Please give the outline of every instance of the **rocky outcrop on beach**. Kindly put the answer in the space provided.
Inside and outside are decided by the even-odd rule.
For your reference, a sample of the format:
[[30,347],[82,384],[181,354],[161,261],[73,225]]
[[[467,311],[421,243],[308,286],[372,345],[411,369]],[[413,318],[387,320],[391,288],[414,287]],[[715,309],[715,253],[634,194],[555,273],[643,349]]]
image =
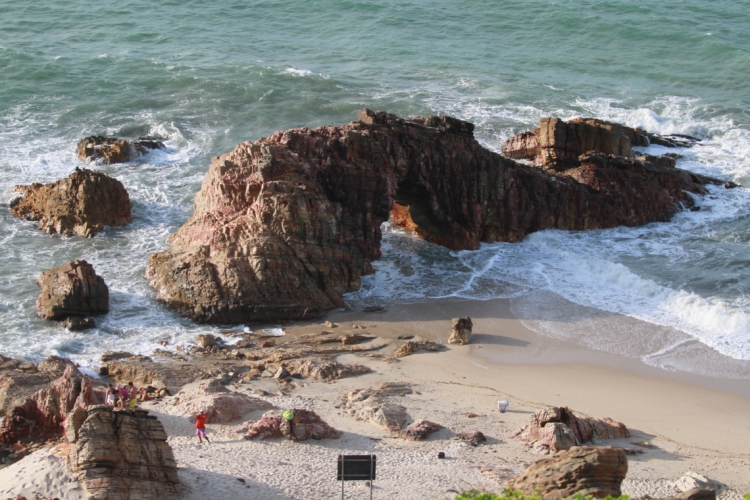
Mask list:
[[530,417],[530,423],[512,436],[527,442],[532,446],[545,449],[554,452],[569,449],[574,446],[598,440],[618,439],[630,437],[630,433],[624,424],[607,418],[601,419],[590,418],[575,412],[566,407],[550,407],[537,411]]
[[198,389],[187,392],[181,392],[176,396],[179,401],[178,406],[184,411],[186,415],[191,416],[202,409],[206,410],[206,423],[227,423],[239,420],[249,413],[256,411],[273,409],[273,405],[264,400],[226,389],[217,379],[200,382]]
[[292,408],[293,417],[293,425],[290,426],[289,421],[284,419],[280,410],[272,410],[263,415],[261,419],[256,422],[248,422],[236,431],[245,434],[244,439],[253,439],[258,436],[262,439],[283,437],[300,441],[306,440],[337,439],[344,433],[331,427],[314,412],[306,409]]
[[75,234],[90,237],[104,230],[104,226],[120,226],[132,220],[131,210],[132,206],[127,192],[121,182],[103,173],[90,170],[77,168],[68,178],[44,185],[39,183],[15,186],[13,190],[23,195],[11,201],[10,206],[12,215],[29,220],[38,221],[39,228],[48,233],[56,233],[69,236]]
[[399,434],[399,437],[406,440],[413,441],[419,441],[427,439],[432,434],[440,430],[444,427],[439,424],[423,419],[416,421],[411,424]]
[[125,163],[130,161],[140,155],[146,154],[149,150],[160,149],[165,149],[164,143],[156,139],[148,137],[140,138],[134,141],[109,137],[99,136],[91,136],[80,141],[77,146],[77,155],[80,159],[91,162],[96,161],[106,164]]
[[403,357],[417,352],[421,349],[428,351],[435,352],[439,350],[442,346],[436,342],[424,340],[418,341],[409,340],[393,352],[393,357],[398,358]]
[[91,499],[100,500],[160,500],[179,494],[179,481],[176,463],[161,422],[146,411],[125,409],[117,411],[106,405],[95,405],[86,409],[85,419],[80,414],[69,427],[67,435],[72,444],[68,462],[69,469],[83,485]]
[[0,355],[0,416],[7,415],[12,408],[23,404],[38,391],[45,388],[53,381],[61,377],[69,366],[75,368],[73,362],[67,359],[56,356],[50,356],[42,362],[36,365],[20,361]]
[[[598,155],[561,174],[522,164],[485,149],[473,138],[474,125],[445,115],[404,119],[386,113],[363,110],[351,125],[281,131],[257,141],[239,144],[232,152],[214,158],[195,201],[194,214],[170,240],[170,248],[150,257],[146,275],[161,301],[197,322],[239,323],[275,319],[307,319],[319,316],[323,310],[345,306],[340,295],[360,289],[362,276],[374,272],[371,263],[380,257],[381,225],[394,212],[394,221],[429,241],[457,250],[478,248],[480,242],[519,241],[532,232],[550,228],[576,230],[628,226],[669,220],[676,211],[694,204],[691,194],[705,194],[704,184],[713,180],[654,162],[616,163]],[[627,152],[622,143],[613,153]]]
[[68,365],[60,377],[52,381],[19,404],[14,406],[8,410],[0,426],[0,443],[9,444],[26,441],[32,439],[38,441],[53,437],[62,435],[64,431],[63,425],[67,415],[77,406],[83,407],[96,402],[103,402],[103,391],[94,388],[92,380],[79,372],[75,366]]
[[394,398],[415,393],[409,383],[393,382],[386,382],[374,389],[360,389],[349,392],[346,396],[343,406],[344,411],[354,416],[357,420],[366,421],[377,427],[393,432],[399,431],[403,429],[407,418],[406,407],[395,402]]
[[486,441],[486,436],[481,432],[477,430],[464,430],[466,431],[459,432],[456,436],[457,439],[467,442],[473,446],[477,446],[481,443]]
[[69,317],[83,317],[100,314],[105,314],[109,312],[109,291],[104,279],[97,275],[92,265],[84,260],[73,260],[61,266],[42,272],[38,280],[41,290],[36,303],[36,312],[39,317],[50,320],[62,320]]
[[464,318],[453,318],[452,323],[452,328],[448,343],[465,345],[470,342],[472,332],[473,324],[470,317]]
[[603,498],[609,495],[616,497],[621,496],[621,484],[627,473],[628,465],[624,450],[610,447],[576,447],[563,451],[553,457],[537,461],[525,471],[509,481],[506,486],[511,490],[519,491],[526,496],[540,496],[546,500],[560,500],[578,495]]

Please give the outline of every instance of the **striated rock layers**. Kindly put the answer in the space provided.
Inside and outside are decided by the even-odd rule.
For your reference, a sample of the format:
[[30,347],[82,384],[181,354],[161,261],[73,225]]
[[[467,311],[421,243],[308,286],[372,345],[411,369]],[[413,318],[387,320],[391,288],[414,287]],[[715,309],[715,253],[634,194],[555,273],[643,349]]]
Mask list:
[[146,154],[148,150],[159,149],[166,149],[162,142],[152,138],[146,137],[133,141],[101,136],[92,136],[82,140],[78,143],[76,153],[79,158],[90,162],[95,161],[99,161],[106,164],[125,163],[140,155]]
[[71,415],[66,433],[69,441],[73,444],[68,460],[69,469],[75,474],[93,500],[133,500],[164,499],[180,493],[176,462],[171,449],[167,442],[167,436],[161,423],[156,417],[148,415],[148,411],[127,409],[116,411],[106,404],[88,407],[85,415]]
[[195,201],[194,214],[170,240],[171,247],[150,257],[146,276],[164,303],[198,322],[240,323],[257,320],[313,318],[324,310],[345,305],[340,295],[360,289],[361,277],[374,271],[370,263],[380,257],[381,225],[396,208],[395,221],[429,241],[454,249],[477,249],[480,242],[519,241],[532,232],[549,228],[579,230],[666,221],[681,207],[694,204],[689,193],[705,194],[704,183],[713,181],[657,162],[637,162],[598,154],[561,174],[520,164],[484,148],[474,138],[472,124],[441,115],[406,120],[386,113],[363,110],[356,121],[344,126],[296,129],[280,132],[254,142],[240,143],[232,152],[214,158]]
[[628,467],[627,458],[623,449],[608,447],[574,447],[569,450],[558,453],[554,457],[537,461],[526,470],[508,482],[506,488],[519,491],[526,496],[540,496],[546,500],[560,500],[578,495],[602,498],[609,496],[619,497],[621,493],[621,484],[626,475]]
[[0,443],[10,444],[25,441],[32,439],[37,441],[61,435],[66,417],[76,406],[83,407],[95,402],[103,402],[103,391],[95,391],[90,378],[81,374],[75,366],[68,365],[61,376],[36,392],[23,402],[11,408],[7,413],[0,426]]
[[108,288],[103,279],[95,273],[93,266],[85,261],[74,260],[63,265],[43,272],[38,280],[41,291],[36,303],[36,309],[38,316],[50,320],[60,320],[70,317],[85,316],[108,313],[109,309],[109,293]]
[[131,210],[132,206],[127,192],[121,182],[102,173],[86,169],[77,169],[68,178],[44,185],[38,183],[16,186],[12,189],[24,195],[11,201],[10,206],[12,215],[38,222],[40,228],[49,234],[58,233],[62,235],[71,235],[75,234],[90,237],[103,230],[105,225],[114,226],[122,225],[132,220]]

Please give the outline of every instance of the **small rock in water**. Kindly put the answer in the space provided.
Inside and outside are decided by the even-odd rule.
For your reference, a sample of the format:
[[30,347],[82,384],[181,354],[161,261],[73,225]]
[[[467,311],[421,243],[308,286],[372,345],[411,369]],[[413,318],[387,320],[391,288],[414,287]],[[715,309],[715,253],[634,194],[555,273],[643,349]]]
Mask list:
[[94,319],[90,317],[80,318],[82,317],[68,317],[64,322],[64,327],[70,331],[79,331],[97,327]]

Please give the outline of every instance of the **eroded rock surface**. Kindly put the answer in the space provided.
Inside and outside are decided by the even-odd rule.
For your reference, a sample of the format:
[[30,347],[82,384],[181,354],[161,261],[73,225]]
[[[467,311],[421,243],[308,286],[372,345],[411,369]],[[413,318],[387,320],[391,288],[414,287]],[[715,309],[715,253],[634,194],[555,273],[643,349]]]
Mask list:
[[600,419],[591,418],[578,414],[566,407],[550,407],[534,413],[530,418],[530,424],[516,432],[514,436],[535,446],[545,448],[553,452],[567,449],[588,442],[598,440],[626,438],[630,437],[630,433],[624,424],[615,421],[608,418]]
[[465,318],[453,318],[452,323],[452,330],[448,342],[454,344],[459,344],[464,345],[470,342],[473,326],[470,316]]
[[36,312],[39,317],[50,320],[60,320],[70,317],[85,317],[90,315],[103,314],[109,312],[109,293],[108,288],[103,279],[97,275],[92,265],[83,260],[74,260],[63,265],[43,272],[38,279],[38,283],[41,289],[40,294],[36,302]]
[[55,356],[51,356],[37,365],[20,361],[0,355],[0,416],[6,415],[13,407],[21,405],[38,391],[45,388],[54,380],[62,376],[68,366],[75,366],[70,360]]
[[294,408],[290,410],[294,413],[293,426],[291,426],[287,420],[282,417],[282,411],[274,410],[267,412],[258,422],[249,422],[239,428],[236,432],[245,433],[245,439],[252,439],[258,436],[263,439],[284,437],[301,441],[311,439],[317,440],[324,439],[338,439],[343,433],[331,427],[314,412],[310,410]]
[[90,237],[103,230],[105,226],[120,226],[132,220],[131,210],[132,206],[127,192],[121,182],[103,173],[90,170],[77,168],[69,177],[50,184],[36,184],[15,186],[13,190],[23,195],[11,201],[10,208],[13,215],[38,222],[39,228],[48,233],[57,233],[63,235],[71,235],[75,234]]
[[627,472],[628,464],[624,450],[610,447],[576,447],[563,451],[551,458],[538,460],[525,471],[509,481],[506,487],[512,490],[518,490],[526,496],[540,496],[546,500],[560,500],[578,495],[602,498],[611,495],[618,498],[621,494],[621,484]]
[[159,299],[197,322],[239,323],[275,319],[305,319],[319,316],[323,310],[344,306],[341,294],[359,290],[362,275],[373,273],[372,262],[380,257],[381,225],[396,207],[396,222],[428,240],[452,249],[476,249],[481,242],[519,241],[532,232],[550,228],[579,230],[641,224],[669,220],[675,212],[694,203],[689,193],[705,194],[704,183],[712,180],[680,170],[647,163],[614,166],[598,158],[561,174],[521,164],[483,148],[473,136],[473,124],[442,115],[405,120],[386,113],[363,110],[356,121],[346,126],[295,129],[276,133],[257,141],[241,143],[230,153],[214,158],[195,201],[195,211],[185,225],[170,239],[171,247],[150,257],[146,274]]
[[126,409],[117,411],[106,405],[98,405],[87,408],[86,417],[77,429],[73,429],[67,435],[73,438],[71,452],[68,459],[68,466],[85,488],[92,500],[161,500],[179,494],[179,481],[176,464],[172,451],[167,442],[167,436],[161,423],[156,417],[149,415],[147,411]]
[[363,389],[355,390],[347,394],[344,403],[344,410],[351,414],[358,420],[367,421],[376,426],[392,432],[396,432],[402,430],[405,424],[407,415],[406,408],[396,402],[393,398],[410,394],[414,392],[410,384],[395,382],[385,382],[375,389]]
[[186,414],[190,416],[202,409],[206,409],[207,423],[227,423],[239,420],[247,414],[259,410],[269,410],[273,408],[272,404],[264,400],[233,391],[228,390],[216,380],[202,381],[196,391],[178,393],[179,401],[179,407],[184,410]]
[[436,432],[443,428],[441,425],[427,420],[421,419],[411,424],[400,433],[400,437],[406,440],[415,441],[424,440],[428,438],[431,434]]
[[91,162],[97,160],[105,164],[125,163],[130,161],[140,155],[146,154],[148,150],[161,149],[165,149],[164,144],[159,140],[147,137],[141,138],[134,141],[130,141],[122,139],[100,136],[91,136],[80,141],[77,146],[77,156],[81,159]]

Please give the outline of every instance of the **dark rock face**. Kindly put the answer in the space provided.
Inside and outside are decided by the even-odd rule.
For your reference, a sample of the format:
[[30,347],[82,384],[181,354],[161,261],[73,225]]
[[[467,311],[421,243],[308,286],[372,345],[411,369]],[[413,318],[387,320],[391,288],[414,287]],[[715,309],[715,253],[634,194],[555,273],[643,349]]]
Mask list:
[[526,496],[540,496],[546,500],[561,500],[579,494],[585,497],[590,495],[600,499],[609,495],[616,497],[621,496],[621,483],[626,475],[628,467],[627,458],[623,449],[607,447],[574,447],[569,450],[560,452],[554,457],[537,461],[525,471],[509,481],[506,487],[512,490],[518,490]]
[[62,376],[68,366],[75,368],[71,361],[57,356],[51,356],[37,365],[20,361],[0,355],[0,416],[7,415],[15,406],[21,406],[38,391],[47,387],[54,380]]
[[172,497],[180,492],[176,463],[161,422],[146,411],[125,409],[116,412],[108,405],[89,406],[85,415],[71,415],[71,425],[66,434],[73,444],[68,460],[69,468],[83,485],[91,499],[102,500],[162,499]]
[[131,141],[120,139],[101,136],[92,136],[79,141],[77,148],[77,155],[80,159],[92,162],[98,160],[106,164],[123,163],[131,161],[134,157],[147,153],[149,149],[165,149],[164,145],[161,141],[148,137],[140,138],[135,141]]
[[70,317],[86,316],[107,313],[109,309],[109,297],[108,288],[103,279],[96,274],[93,267],[85,261],[74,260],[63,265],[43,272],[38,281],[41,291],[36,303],[37,314],[44,319],[55,320],[61,320]]
[[24,186],[15,186],[13,191],[20,192],[23,196],[12,200],[10,204],[11,212],[15,216],[38,222],[40,229],[51,234],[71,235],[75,234],[90,237],[103,230],[105,225],[114,226],[122,225],[132,220],[131,210],[132,206],[127,192],[121,182],[102,173],[85,169],[77,169],[69,177],[50,184],[43,185],[38,183]]
[[[589,156],[576,167],[554,175],[542,169],[526,166],[484,149],[473,137],[473,125],[450,117],[431,116],[405,120],[386,113],[363,110],[357,121],[345,126],[295,129],[276,133],[267,138],[238,145],[233,152],[214,158],[195,202],[195,211],[185,225],[172,237],[169,249],[151,256],[146,274],[159,299],[197,322],[241,323],[252,320],[305,319],[319,316],[323,310],[343,306],[342,294],[360,289],[362,275],[373,273],[371,262],[380,257],[381,225],[396,207],[395,221],[427,240],[454,249],[476,249],[481,242],[520,241],[531,232],[551,228],[575,230],[629,226],[668,220],[677,210],[694,205],[689,193],[705,194],[704,183],[713,181],[678,169],[628,157]],[[585,147],[607,144],[605,153],[628,153],[627,127],[596,127],[599,142],[580,142]],[[566,162],[576,153],[566,140],[565,147],[549,150]],[[525,138],[525,150],[533,149],[533,140]]]

